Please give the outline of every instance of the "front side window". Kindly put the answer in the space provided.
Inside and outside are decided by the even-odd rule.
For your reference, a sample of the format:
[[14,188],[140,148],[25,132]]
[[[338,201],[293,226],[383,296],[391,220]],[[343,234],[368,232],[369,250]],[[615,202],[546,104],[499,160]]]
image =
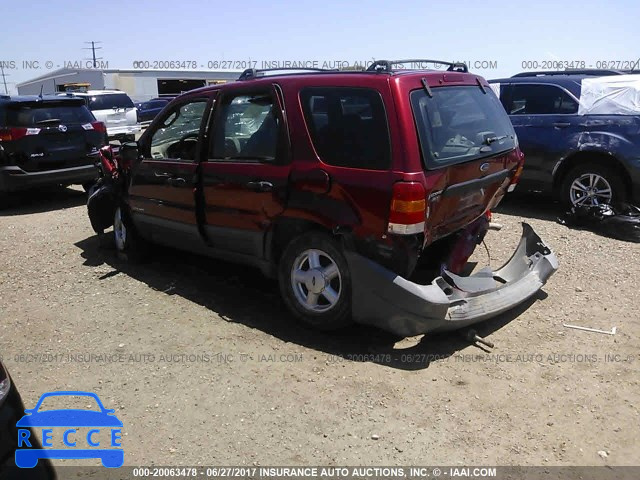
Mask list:
[[270,93],[245,94],[224,98],[220,106],[221,110],[215,122],[210,157],[214,159],[231,161],[239,160],[273,161],[277,158],[280,133],[280,118],[277,113],[277,108]]
[[306,122],[315,150],[322,161],[327,164],[352,168],[379,170],[386,170],[390,168],[391,158],[389,134],[386,114],[381,96],[377,91],[369,89],[340,87],[326,88],[314,88],[304,89],[301,93],[301,100]]
[[206,99],[201,99],[176,106],[171,110],[151,136],[151,159],[172,159],[190,161],[196,161],[196,149],[200,128],[207,104]]
[[472,86],[438,87],[431,89],[431,95],[423,89],[413,91],[410,95],[412,108],[422,152],[427,168],[434,168],[468,161],[510,150],[516,147],[516,136],[511,123],[495,93],[490,89],[482,90],[478,85]]
[[534,84],[514,84],[511,88],[511,98],[506,111],[511,115],[555,114],[575,114],[578,110],[578,103],[568,94],[562,89],[554,85]]

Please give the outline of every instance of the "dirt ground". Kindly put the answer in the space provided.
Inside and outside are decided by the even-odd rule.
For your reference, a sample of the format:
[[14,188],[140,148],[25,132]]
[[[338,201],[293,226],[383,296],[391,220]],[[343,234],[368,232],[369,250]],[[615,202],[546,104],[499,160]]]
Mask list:
[[[317,333],[295,323],[279,299],[276,285],[253,270],[160,248],[148,264],[131,266],[118,261],[112,249],[93,234],[86,213],[84,192],[73,188],[17,197],[9,208],[0,212],[0,353],[29,409],[43,392],[63,389],[93,391],[122,421],[126,465],[640,465],[639,333],[639,246],[567,228],[555,222],[557,212],[552,204],[536,197],[515,197],[504,203],[494,217],[505,229],[487,234],[490,259],[482,246],[476,250],[475,261],[497,267],[509,257],[521,234],[519,223],[525,218],[559,255],[560,268],[536,298],[515,310],[478,327],[496,346],[487,353],[455,334],[400,339],[361,325],[336,334]],[[613,336],[564,328],[564,323],[617,331]]]

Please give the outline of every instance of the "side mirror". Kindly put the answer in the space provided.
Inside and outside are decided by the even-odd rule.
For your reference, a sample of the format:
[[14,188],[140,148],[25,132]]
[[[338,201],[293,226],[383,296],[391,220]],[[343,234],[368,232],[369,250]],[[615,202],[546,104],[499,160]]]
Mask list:
[[125,163],[131,164],[137,160],[139,156],[138,150],[138,146],[137,142],[126,142],[121,145],[119,151],[119,155]]

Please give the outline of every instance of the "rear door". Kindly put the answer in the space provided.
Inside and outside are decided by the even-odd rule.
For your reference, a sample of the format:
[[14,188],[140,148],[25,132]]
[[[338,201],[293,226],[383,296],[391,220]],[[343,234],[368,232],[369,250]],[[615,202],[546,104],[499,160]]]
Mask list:
[[5,117],[7,137],[12,137],[6,148],[19,167],[28,172],[34,172],[76,167],[93,164],[93,156],[106,140],[102,125],[97,124],[94,117],[81,100],[43,100],[31,102],[16,102],[8,105]]
[[497,97],[488,86],[482,88],[477,85],[464,85],[440,86],[434,88],[413,90],[410,94],[411,103],[426,172],[428,197],[425,231],[431,241],[444,236],[457,230],[479,216],[494,203],[497,195],[501,195],[508,184],[510,176],[520,160],[516,150],[516,139],[514,130]]
[[210,137],[210,146],[206,161],[202,162],[202,186],[205,235],[214,249],[229,252],[236,255],[260,258],[264,257],[264,240],[273,220],[284,208],[289,171],[288,140],[282,99],[274,85],[255,88],[227,90],[218,100]]
[[165,111],[140,139],[139,148],[142,159],[133,169],[133,176],[129,190],[129,203],[134,220],[143,235],[158,242],[186,249],[202,243],[199,233],[196,219],[194,190],[197,182],[197,170],[204,124],[210,110],[213,99],[208,96],[199,96],[186,98]]
[[525,167],[520,181],[528,183],[530,187],[545,189],[552,185],[554,167],[570,149],[571,138],[578,130],[579,117],[577,116],[578,102],[568,91],[557,85],[533,83],[514,83],[507,86],[502,85],[502,101],[517,134],[521,149],[525,155]]

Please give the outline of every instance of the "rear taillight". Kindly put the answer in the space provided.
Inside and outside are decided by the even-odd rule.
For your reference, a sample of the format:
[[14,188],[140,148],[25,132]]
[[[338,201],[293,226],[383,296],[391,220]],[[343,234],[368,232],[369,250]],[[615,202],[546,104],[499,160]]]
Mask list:
[[521,161],[520,161],[516,170],[511,180],[510,184],[508,188],[508,192],[512,192],[516,187],[522,173],[524,166],[524,157],[522,157]]
[[28,135],[35,135],[39,134],[40,130],[39,128],[4,128],[0,130],[0,141],[14,141],[24,137]]
[[102,133],[106,133],[107,130],[105,125],[103,122],[97,121],[96,122],[92,122],[91,124],[94,130],[99,132]]
[[405,235],[420,233],[424,231],[426,211],[426,193],[422,184],[414,182],[398,182],[393,185],[392,197],[390,211],[388,229],[389,233]]

